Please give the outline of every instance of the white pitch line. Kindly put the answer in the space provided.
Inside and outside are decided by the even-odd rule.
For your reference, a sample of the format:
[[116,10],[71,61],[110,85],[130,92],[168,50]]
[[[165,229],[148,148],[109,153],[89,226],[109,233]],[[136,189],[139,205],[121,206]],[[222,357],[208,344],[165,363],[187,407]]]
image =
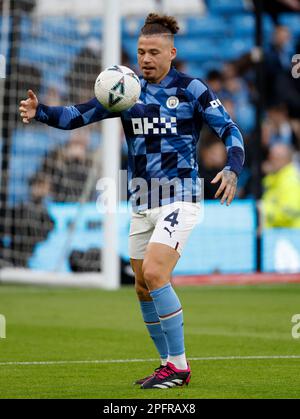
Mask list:
[[[38,365],[57,365],[80,364],[98,364],[131,363],[148,362],[157,361],[156,357],[149,359],[127,359],[105,360],[84,360],[47,361],[34,361],[22,362],[16,361],[0,362],[1,366],[19,366]],[[300,355],[281,355],[267,356],[262,355],[260,356],[230,356],[208,357],[189,357],[189,360],[194,361],[207,361],[230,360],[255,360],[278,359],[300,359]]]

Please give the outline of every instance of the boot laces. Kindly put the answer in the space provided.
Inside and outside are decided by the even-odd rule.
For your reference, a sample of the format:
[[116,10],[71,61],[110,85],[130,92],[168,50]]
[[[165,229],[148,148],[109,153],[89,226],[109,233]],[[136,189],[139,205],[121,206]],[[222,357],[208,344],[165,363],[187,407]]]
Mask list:
[[159,371],[158,370],[155,374],[158,379],[162,379],[162,380],[166,378],[172,374],[174,374],[174,371],[169,367],[171,366],[167,365]]

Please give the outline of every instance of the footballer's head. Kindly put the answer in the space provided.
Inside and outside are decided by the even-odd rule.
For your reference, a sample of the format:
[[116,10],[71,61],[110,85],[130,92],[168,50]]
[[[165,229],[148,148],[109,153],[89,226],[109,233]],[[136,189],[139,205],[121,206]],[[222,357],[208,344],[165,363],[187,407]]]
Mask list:
[[176,19],[170,16],[161,16],[157,14],[151,13],[147,16],[144,25],[141,30],[138,42],[138,63],[144,78],[151,83],[158,83],[168,74],[172,61],[176,56],[176,49],[174,46],[174,35],[178,32],[179,28]]

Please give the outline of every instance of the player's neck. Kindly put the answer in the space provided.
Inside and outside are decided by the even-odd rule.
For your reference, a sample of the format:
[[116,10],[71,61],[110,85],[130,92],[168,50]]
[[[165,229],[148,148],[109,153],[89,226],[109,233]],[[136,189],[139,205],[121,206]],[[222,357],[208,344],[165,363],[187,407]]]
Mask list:
[[158,79],[154,80],[148,80],[149,83],[154,84],[159,84],[168,74],[171,68],[171,66],[166,72],[161,75]]

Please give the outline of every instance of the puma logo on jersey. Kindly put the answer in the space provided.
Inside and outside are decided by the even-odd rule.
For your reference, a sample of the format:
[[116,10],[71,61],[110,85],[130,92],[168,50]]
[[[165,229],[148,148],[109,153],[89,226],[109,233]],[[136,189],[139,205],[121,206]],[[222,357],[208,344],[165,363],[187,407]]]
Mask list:
[[164,231],[165,230],[169,233],[170,237],[171,238],[172,238],[172,234],[177,230],[170,231],[167,227],[164,227]]
[[177,134],[177,118],[175,117],[165,118],[167,117],[163,117],[157,118],[159,117],[150,118],[144,117],[146,118],[131,118],[133,130],[134,135],[153,134],[166,134],[168,133]]

